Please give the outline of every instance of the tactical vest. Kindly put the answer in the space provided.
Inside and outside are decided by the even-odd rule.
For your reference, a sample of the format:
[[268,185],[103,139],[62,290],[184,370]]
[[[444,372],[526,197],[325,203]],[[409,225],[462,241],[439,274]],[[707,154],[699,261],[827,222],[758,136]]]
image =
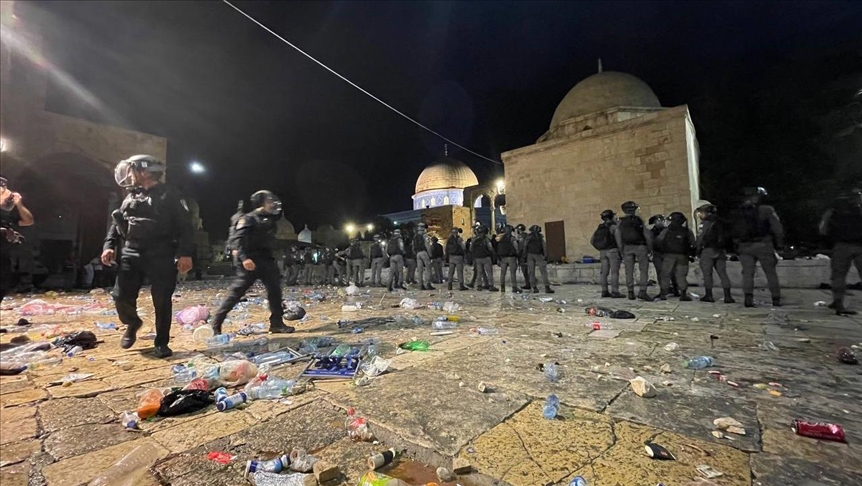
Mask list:
[[492,256],[488,248],[488,241],[484,238],[474,239],[471,247],[471,251],[473,258],[487,258]]
[[543,254],[543,247],[542,236],[538,235],[531,234],[527,239],[526,250],[528,254]]
[[497,252],[498,256],[503,257],[514,257],[518,256],[518,254],[514,239],[512,236],[504,236],[497,244]]
[[383,252],[381,246],[379,242],[376,242],[371,246],[370,251],[370,255],[372,259],[375,258],[382,258],[383,256]]
[[662,250],[665,254],[675,254],[688,255],[691,251],[690,233],[688,229],[681,226],[671,225],[666,230],[665,236],[663,241]]
[[391,238],[387,244],[387,252],[390,256],[397,255],[403,255],[403,252],[401,248],[399,243],[401,239],[399,238]]
[[446,246],[446,253],[449,255],[464,255],[464,250],[462,246],[457,242],[457,237],[453,236],[449,236],[451,237],[447,239]]

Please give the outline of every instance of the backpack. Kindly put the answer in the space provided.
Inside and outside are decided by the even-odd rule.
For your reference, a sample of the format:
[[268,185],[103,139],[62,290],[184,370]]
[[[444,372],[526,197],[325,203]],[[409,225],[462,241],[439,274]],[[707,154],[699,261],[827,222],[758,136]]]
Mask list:
[[616,248],[617,245],[614,236],[611,231],[611,225],[602,222],[596,229],[591,239],[591,243],[597,250],[601,251]]
[[745,242],[752,241],[770,235],[769,220],[760,220],[759,215],[758,206],[749,204],[746,204],[734,211],[732,222],[731,233],[734,240]]
[[716,219],[711,221],[712,223],[703,235],[701,243],[701,248],[709,248],[721,250],[724,249],[729,249],[731,242],[726,227],[725,221],[721,219]]
[[461,246],[454,237],[450,237],[446,243],[446,253],[449,255],[464,255],[464,251]]
[[691,247],[690,234],[688,228],[681,226],[671,225],[666,229],[661,249],[666,254],[678,254],[687,255],[691,253]]
[[395,255],[401,255],[403,254],[398,241],[398,238],[391,238],[387,244],[387,252],[390,256]]
[[622,242],[627,245],[643,245],[647,243],[644,235],[644,224],[641,218],[636,216],[624,216],[619,222],[618,227],[618,231],[620,231]]
[[531,254],[543,254],[543,244],[542,237],[536,234],[532,234],[527,238],[526,249],[526,253]]
[[348,259],[361,259],[364,257],[361,246],[357,245],[351,245],[348,251]]

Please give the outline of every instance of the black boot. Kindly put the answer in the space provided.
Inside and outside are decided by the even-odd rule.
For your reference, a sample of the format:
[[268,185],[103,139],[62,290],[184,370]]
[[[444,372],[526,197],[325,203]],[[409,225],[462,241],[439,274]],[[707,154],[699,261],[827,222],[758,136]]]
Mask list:
[[453,290],[453,286],[451,282],[449,284],[448,282],[447,288],[450,292],[451,291]]
[[549,286],[545,286],[545,293],[552,294],[556,292]]
[[667,294],[666,294],[663,292],[657,295],[655,299],[656,300],[666,301],[667,299]]
[[705,295],[699,300],[702,302],[711,302],[709,303],[715,302],[713,295],[712,289],[706,289],[705,291]]
[[539,291],[537,287],[533,287],[532,290],[533,293],[539,293]]
[[527,284],[525,284],[525,285],[521,287],[524,290],[530,290],[532,289],[531,285]]
[[[500,290],[501,293],[505,293],[505,285],[501,285]],[[513,290],[514,292],[514,287]]]
[[489,291],[496,292],[501,290],[494,286],[486,287],[486,289]]
[[833,302],[836,315],[840,316],[845,315],[856,315],[857,312],[848,309],[844,307],[842,300],[837,300],[837,299]]
[[459,288],[459,291],[465,291],[470,290],[469,288],[463,285],[462,284]]
[[513,293],[520,294],[524,292],[519,288],[520,287],[515,286],[513,286]]
[[296,330],[294,327],[285,325],[282,321],[271,321],[270,323],[269,332],[276,334],[287,334],[292,333]]
[[753,294],[745,294],[744,297],[744,307],[754,307]]
[[633,290],[629,290],[627,294],[628,301],[629,300],[635,300],[635,294]]
[[685,292],[683,293],[682,293],[679,300],[683,302],[693,301],[692,300],[692,298],[687,294],[689,293]]
[[673,296],[678,297],[682,296],[678,287],[674,286],[672,292]]
[[729,289],[724,289],[724,303],[728,304],[729,303],[735,303],[736,301],[732,298],[731,289],[727,288]]
[[601,298],[610,298],[611,296],[610,292],[606,290],[603,290],[601,293]]
[[780,307],[781,305],[781,301],[780,297],[777,297],[773,296],[772,299],[772,306],[776,307]]
[[638,295],[637,298],[644,301],[650,301],[652,300],[647,293],[646,290],[641,290]]
[[166,345],[162,345],[158,346],[155,346],[154,353],[155,357],[163,359],[172,356],[172,350]]
[[142,326],[142,323],[137,325],[128,325],[121,340],[121,349],[128,349],[132,347],[136,341],[136,334]]
[[212,323],[211,325],[214,335],[217,335],[222,334],[222,324],[218,324]]
[[610,296],[612,298],[617,299],[624,298],[626,297],[622,294],[618,292],[612,292]]

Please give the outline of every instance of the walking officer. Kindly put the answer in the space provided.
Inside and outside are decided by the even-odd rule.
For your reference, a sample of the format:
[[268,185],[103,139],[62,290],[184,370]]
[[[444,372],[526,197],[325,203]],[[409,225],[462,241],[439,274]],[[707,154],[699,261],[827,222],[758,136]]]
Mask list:
[[386,258],[385,253],[385,242],[383,242],[379,234],[373,234],[373,243],[370,248],[371,268],[371,287],[383,287],[382,276],[382,271],[384,267]]
[[430,247],[430,241],[427,234],[427,226],[423,223],[418,223],[416,233],[413,238],[413,248],[416,256],[418,276],[419,283],[422,290],[434,290],[431,284],[431,270]]
[[733,221],[733,237],[742,267],[744,302],[745,307],[754,307],[754,278],[758,261],[765,273],[772,299],[772,304],[777,307],[781,305],[780,286],[776,269],[777,264],[776,249],[782,249],[784,236],[783,228],[779,218],[772,206],[761,204],[762,197],[768,194],[762,187],[744,189],[745,201],[737,211]]
[[388,290],[392,291],[396,289],[401,289],[405,290],[403,273],[404,265],[404,260],[403,256],[405,251],[404,246],[404,242],[399,229],[395,229],[387,244],[386,252],[389,256],[390,264],[390,273],[388,286]]
[[634,266],[637,261],[639,271],[638,286],[640,290],[636,298],[647,301],[651,300],[647,292],[649,265],[649,256],[652,252],[652,234],[645,226],[643,220],[638,216],[639,205],[632,201],[627,201],[621,207],[624,213],[618,224],[616,234],[617,245],[620,250],[624,260],[626,275],[627,296],[629,300],[635,300],[634,285]]
[[517,283],[517,279],[516,275],[519,262],[520,249],[518,240],[513,233],[515,228],[507,224],[503,229],[503,233],[497,244],[497,254],[500,259],[501,277],[501,284],[500,291],[505,293],[506,281],[506,274],[507,270],[511,273],[512,285],[512,289],[513,293],[523,293]]
[[555,293],[550,287],[550,283],[548,278],[547,265],[546,247],[543,236],[541,233],[541,228],[537,225],[530,226],[530,233],[526,240],[525,250],[528,258],[529,274],[531,278],[530,282],[533,293],[539,293],[537,285],[536,267],[538,267],[542,275],[543,283],[545,287],[545,293]]
[[860,186],[852,189],[848,194],[835,201],[830,209],[826,211],[820,224],[820,232],[834,243],[831,261],[831,284],[833,296],[833,301],[829,307],[835,310],[837,315],[853,315],[857,313],[847,309],[844,304],[844,299],[846,291],[846,278],[852,263],[862,276],[862,183]]
[[276,243],[276,225],[281,216],[282,204],[278,197],[270,191],[262,190],[252,194],[250,200],[254,210],[240,218],[236,227],[235,239],[240,266],[226,298],[215,314],[211,325],[215,334],[221,334],[223,322],[228,314],[257,280],[261,280],[265,286],[270,310],[269,331],[273,333],[293,333],[295,328],[284,325],[283,320],[282,291],[278,269],[272,253]]
[[443,284],[443,271],[442,273],[444,252],[443,247],[436,236],[431,237],[431,249],[430,253],[432,273],[432,283]]
[[446,257],[448,261],[448,274],[447,287],[449,291],[453,290],[454,277],[457,269],[459,288],[460,291],[468,290],[464,281],[464,257],[466,253],[466,247],[464,242],[460,235],[462,229],[453,227],[446,242],[445,249]]
[[713,294],[713,271],[717,271],[724,293],[724,303],[736,303],[731,294],[731,283],[726,270],[726,252],[728,233],[724,223],[718,216],[716,206],[712,204],[705,204],[696,209],[697,216],[701,221],[702,226],[695,245],[695,251],[700,260],[700,267],[703,275],[705,295],[699,301],[704,302],[715,302]]
[[346,251],[348,270],[348,281],[353,281],[357,287],[364,287],[364,264],[365,256],[361,246],[361,242],[358,238],[354,238]]
[[151,292],[155,311],[155,355],[161,359],[172,355],[169,345],[172,316],[172,295],[175,288],[177,272],[184,273],[191,269],[194,246],[194,235],[189,210],[178,192],[160,182],[165,170],[163,163],[154,157],[147,155],[136,155],[119,163],[115,170],[115,180],[119,186],[129,189],[129,193],[123,201],[120,208],[112,213],[112,222],[105,240],[101,257],[102,263],[107,266],[115,263],[119,250],[119,267],[116,284],[112,294],[120,321],[128,326],[121,340],[121,347],[126,350],[132,347],[143,322],[137,314],[137,297],[146,277],[152,284]]
[[[603,211],[600,215],[602,222],[595,231],[591,239],[591,245],[595,248],[600,251],[600,259],[601,265],[600,282],[602,291],[601,298],[622,298],[623,296],[619,291],[619,275],[621,260],[621,256],[618,248],[615,234],[617,230],[617,219],[615,213],[610,209]],[[609,292],[608,278],[610,275],[610,288],[612,292]]]

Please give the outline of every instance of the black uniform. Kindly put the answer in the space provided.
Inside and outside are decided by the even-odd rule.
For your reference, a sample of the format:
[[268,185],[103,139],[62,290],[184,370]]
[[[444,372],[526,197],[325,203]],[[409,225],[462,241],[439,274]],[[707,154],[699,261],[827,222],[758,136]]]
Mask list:
[[821,222],[821,233],[829,238],[834,244],[831,262],[831,282],[833,297],[833,301],[830,307],[834,308],[838,314],[856,314],[844,308],[844,299],[846,292],[846,278],[852,265],[856,266],[857,271],[862,275],[862,204],[858,196],[851,198],[842,198],[835,202],[829,210],[825,213]]
[[[221,327],[229,311],[237,304],[248,289],[259,279],[265,284],[270,310],[270,329],[284,326],[282,319],[284,313],[282,305],[282,294],[279,269],[273,255],[276,240],[275,236],[277,217],[256,210],[245,215],[238,220],[234,235],[234,241],[238,259],[237,275],[229,290],[229,294],[216,313],[212,322],[212,327],[216,333],[221,333]],[[255,263],[254,271],[247,271],[241,263],[249,259]]]
[[166,347],[169,341],[172,316],[172,295],[175,288],[177,274],[176,257],[193,257],[194,247],[194,235],[190,214],[178,191],[163,184],[158,184],[148,189],[136,188],[129,193],[113,216],[114,220],[108,231],[103,250],[117,250],[119,267],[115,287],[112,293],[120,321],[136,331],[143,324],[137,313],[137,298],[145,278],[149,279],[152,285],[151,293],[155,310],[156,347]]
[[17,237],[20,236],[13,221],[12,211],[0,210],[0,222],[3,232],[0,238],[0,301],[12,287],[12,268],[11,253]]

